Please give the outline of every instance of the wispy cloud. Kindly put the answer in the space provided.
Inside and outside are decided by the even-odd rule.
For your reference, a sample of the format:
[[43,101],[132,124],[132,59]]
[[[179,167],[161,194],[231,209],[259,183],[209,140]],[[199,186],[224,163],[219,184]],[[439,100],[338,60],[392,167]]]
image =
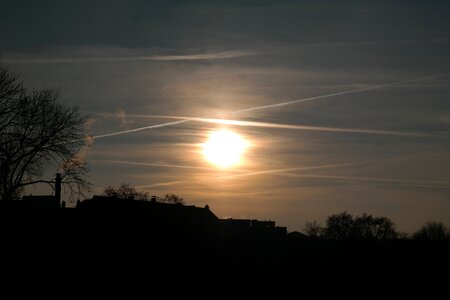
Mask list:
[[335,41],[316,43],[312,43],[302,44],[297,47],[335,47],[346,46],[375,45],[410,44],[436,43],[446,43],[450,42],[450,38],[435,38],[433,39],[416,39],[394,40],[383,40],[361,41]]
[[269,174],[284,173],[296,171],[317,170],[322,169],[337,168],[341,167],[352,166],[369,163],[373,163],[373,160],[366,161],[354,162],[346,163],[332,164],[328,164],[312,166],[298,167],[288,168],[284,168],[265,170],[250,172],[248,172],[241,174],[222,176],[217,179],[228,179],[235,178],[252,176]]
[[317,179],[332,180],[342,181],[365,182],[369,182],[383,184],[416,187],[428,188],[445,189],[450,189],[450,182],[442,181],[415,180],[409,180],[386,178],[379,178],[352,176],[326,175],[301,174],[291,173],[276,172],[272,172],[272,174],[280,175],[285,176],[297,177]]
[[168,182],[164,182],[149,184],[145,185],[141,185],[135,186],[135,188],[140,189],[152,188],[159,187],[170,186],[178,184],[182,182],[183,181],[172,181]]
[[243,57],[257,54],[257,52],[245,50],[232,50],[228,51],[194,54],[174,55],[161,55],[139,56],[113,57],[83,57],[61,58],[40,58],[36,57],[18,58],[5,58],[1,60],[2,63],[19,64],[48,64],[71,63],[84,63],[107,62],[136,61],[189,61],[212,60],[216,60],[229,59]]
[[440,189],[450,189],[450,181],[414,180],[409,180],[394,178],[378,178],[359,176],[328,175],[304,174],[294,173],[295,171],[318,170],[335,168],[353,166],[371,163],[374,163],[381,160],[367,160],[367,161],[333,164],[318,165],[314,166],[286,168],[273,169],[251,172],[240,174],[219,177],[215,179],[229,179],[261,175],[271,175],[306,178],[327,180],[375,183],[391,185],[399,185],[413,187],[433,188]]
[[121,128],[124,129],[129,129],[130,125],[134,123],[134,119],[133,121],[126,113],[125,110],[121,108],[117,108],[115,112],[113,113],[107,112],[109,113],[104,113],[98,114],[108,119],[112,119],[118,122]]

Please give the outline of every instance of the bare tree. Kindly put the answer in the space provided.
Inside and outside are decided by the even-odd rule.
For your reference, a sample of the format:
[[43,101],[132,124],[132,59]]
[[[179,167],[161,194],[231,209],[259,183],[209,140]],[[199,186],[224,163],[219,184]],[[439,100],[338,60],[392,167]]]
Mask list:
[[426,223],[418,230],[418,231],[413,234],[413,238],[417,240],[429,241],[440,242],[445,241],[449,241],[450,239],[450,232],[447,228],[442,222],[431,221]]
[[177,204],[184,205],[184,199],[181,197],[175,194],[167,194],[162,197],[160,197],[158,198],[158,202],[166,203],[171,204]]
[[131,199],[129,198],[136,200],[150,200],[150,195],[146,192],[140,192],[136,191],[136,189],[129,184],[127,183],[121,183],[119,187],[108,186],[108,187],[104,189],[103,194],[104,196],[113,197],[117,197],[123,199]]
[[356,238],[367,240],[375,240],[379,241],[384,240],[395,239],[397,236],[394,223],[386,217],[374,217],[371,215],[365,213],[360,216],[355,217],[354,222],[355,230],[354,230]]
[[105,188],[102,194],[108,197],[115,197],[123,199],[128,199],[148,201],[154,198],[158,202],[162,203],[175,204],[179,204],[184,205],[184,199],[175,194],[167,194],[161,197],[157,197],[156,198],[150,196],[149,192],[140,192],[135,189],[131,184],[127,183],[122,183],[117,187],[109,186]]
[[329,216],[326,221],[325,236],[326,238],[340,240],[348,240],[354,238],[355,222],[353,216],[345,211],[341,213]]
[[310,221],[306,221],[303,229],[305,233],[306,234],[310,237],[317,238],[323,235],[324,231],[324,228],[321,223],[315,220],[311,222]]
[[34,90],[30,92],[25,89],[17,76],[6,68],[0,66],[0,199],[17,199],[26,186],[42,183],[53,185],[55,181],[43,179],[44,171],[51,170],[62,172],[63,184],[80,193],[89,189],[90,185],[86,179],[87,167],[83,158],[77,155],[82,148],[87,146],[88,136],[83,125],[88,118],[80,114],[77,107],[65,107],[59,102],[60,94],[53,89]]
[[395,225],[391,220],[386,217],[375,217],[365,213],[360,216],[353,217],[352,215],[346,212],[341,212],[343,213],[333,215],[328,217],[325,230],[324,231],[327,238],[339,240],[349,240],[353,239],[366,240],[372,240],[377,241],[388,240],[397,238],[397,233],[395,229]]

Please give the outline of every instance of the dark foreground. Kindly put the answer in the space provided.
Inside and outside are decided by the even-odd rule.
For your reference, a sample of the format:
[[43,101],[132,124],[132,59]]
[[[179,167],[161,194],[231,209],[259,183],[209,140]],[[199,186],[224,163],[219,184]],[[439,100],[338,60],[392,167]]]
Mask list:
[[51,285],[68,284],[83,285],[107,282],[110,288],[130,282],[140,286],[187,283],[199,287],[203,285],[228,287],[237,286],[256,286],[259,290],[281,284],[287,287],[321,285],[327,283],[339,283],[341,287],[363,284],[369,286],[383,285],[402,286],[405,282],[410,288],[416,285],[440,287],[440,282],[448,281],[450,262],[450,245],[446,243],[416,242],[409,240],[394,240],[386,242],[317,240],[296,236],[232,235],[223,233],[219,227],[205,228],[206,224],[193,224],[180,220],[169,220],[171,225],[157,224],[141,217],[139,213],[115,209],[101,210],[61,209],[21,209],[0,211],[2,272],[9,278],[23,283],[41,281]]

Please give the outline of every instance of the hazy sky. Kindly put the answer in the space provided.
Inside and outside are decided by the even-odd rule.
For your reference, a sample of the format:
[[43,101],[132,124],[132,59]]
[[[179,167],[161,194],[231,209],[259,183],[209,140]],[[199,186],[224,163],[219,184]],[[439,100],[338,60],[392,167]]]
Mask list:
[[[291,230],[300,230],[306,220],[324,220],[328,215],[346,210],[357,215],[363,212],[390,217],[401,230],[410,232],[429,219],[450,223],[450,76],[436,77],[450,72],[450,3],[445,1],[191,1],[51,1],[0,0],[0,61],[21,75],[28,87],[59,87],[65,103],[78,105],[82,111],[92,116],[89,126],[93,136],[180,120],[147,116],[186,116],[198,118],[226,118],[260,123],[245,123],[240,126],[217,124],[195,120],[174,125],[96,139],[86,155],[97,194],[106,186],[126,182],[157,195],[173,192],[185,198],[188,204],[208,205],[220,217],[271,219]],[[199,144],[204,142],[209,131],[224,126],[242,135],[251,143],[242,165],[225,171],[208,164],[199,152]],[[365,88],[370,89],[283,105],[239,112],[250,108]],[[426,78],[395,85],[388,84]],[[387,85],[372,89],[372,85]]]

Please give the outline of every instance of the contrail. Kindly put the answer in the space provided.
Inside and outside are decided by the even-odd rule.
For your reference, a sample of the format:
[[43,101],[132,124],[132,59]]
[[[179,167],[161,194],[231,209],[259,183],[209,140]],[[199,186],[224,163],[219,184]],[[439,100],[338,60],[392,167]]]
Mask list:
[[179,121],[171,122],[153,125],[126,130],[117,132],[99,135],[93,136],[89,138],[98,139],[113,136],[131,133],[149,129],[162,128],[160,127],[172,126],[187,122],[189,120],[181,120]]
[[196,166],[178,165],[169,164],[151,163],[145,163],[128,161],[114,160],[105,160],[99,159],[101,160],[95,160],[97,161],[110,163],[123,164],[134,165],[147,166],[160,167],[173,168],[190,169],[207,170],[211,170],[215,171],[218,169],[216,168],[200,167]]
[[[212,178],[217,180],[237,178],[250,176],[263,175],[267,174],[272,175],[307,178],[341,181],[371,182],[381,184],[396,185],[427,188],[450,189],[450,182],[442,181],[411,180],[378,178],[349,176],[331,175],[322,175],[306,174],[290,173],[288,172],[335,168],[376,162],[381,160],[368,160],[366,161],[352,162],[348,163],[328,164],[305,167],[289,168],[285,168],[265,170],[233,175],[223,176]],[[191,166],[145,163],[121,161],[107,160],[99,160],[107,162],[126,164],[163,167],[174,168],[216,170],[216,169]],[[167,182],[138,186],[136,188],[167,186],[178,184],[186,181],[170,181],[172,182]]]
[[397,185],[417,187],[435,188],[442,189],[450,189],[450,182],[442,181],[411,180],[375,178],[369,177],[344,176],[332,175],[320,175],[308,174],[288,173],[295,171],[300,171],[324,169],[335,168],[376,162],[381,160],[370,160],[366,161],[363,161],[351,163],[329,164],[306,167],[290,168],[274,169],[251,172],[236,175],[222,176],[214,179],[228,179],[267,174],[274,175],[278,175],[291,177],[295,177],[330,180],[345,181],[373,182],[375,183]]
[[234,120],[210,118],[206,118],[183,116],[163,116],[141,115],[136,115],[129,115],[130,117],[157,118],[176,119],[188,121],[194,121],[218,124],[238,126],[245,126],[269,128],[280,129],[302,130],[309,131],[339,132],[350,133],[376,134],[377,135],[406,136],[414,137],[437,138],[450,138],[450,136],[434,134],[430,134],[414,132],[393,131],[385,130],[360,129],[354,128],[342,128],[318,126],[301,125],[285,124],[262,122],[248,121]]
[[244,177],[259,175],[272,174],[283,173],[295,171],[317,170],[322,169],[336,168],[348,166],[353,166],[362,164],[371,163],[378,161],[379,160],[369,160],[365,161],[353,162],[345,163],[327,164],[321,165],[301,167],[286,168],[272,169],[259,171],[249,172],[241,174],[222,176],[215,179],[226,179]]
[[[363,88],[356,89],[338,92],[334,93],[311,97],[288,101],[272,104],[260,106],[253,107],[245,109],[238,110],[230,112],[230,114],[238,114],[243,112],[247,112],[272,108],[285,106],[303,102],[329,98],[341,95],[349,94],[378,89],[395,86],[416,82],[439,78],[446,77],[450,75],[450,73],[446,73],[444,74],[436,75],[427,77],[423,77],[409,80],[394,82],[392,83],[375,85]],[[159,124],[142,127],[101,135],[93,136],[94,139],[98,139],[113,136],[131,133],[149,129],[166,127],[167,126],[172,126],[191,121],[187,119],[184,119],[179,121]]]
[[424,77],[402,81],[385,84],[374,85],[368,87],[338,92],[324,95],[316,96],[300,99],[288,101],[272,104],[254,107],[235,111],[230,113],[239,113],[278,107],[304,102],[322,99],[343,95],[362,92],[372,90],[401,85],[422,81],[439,78],[446,77],[450,75],[450,73],[446,73],[444,74],[436,75],[434,76]]
[[[379,160],[365,160],[367,161],[352,162],[348,163],[330,164],[311,166],[291,168],[286,168],[265,170],[259,171],[250,172],[243,170],[229,170],[230,172],[241,173],[241,174],[222,176],[216,179],[225,179],[230,178],[251,176],[256,175],[276,173],[284,172],[321,169],[334,168],[346,166],[350,166],[362,164],[371,163],[378,161]],[[157,167],[159,167],[189,169],[202,170],[217,171],[217,168],[204,167],[184,165],[165,164],[155,163],[146,163],[130,161],[114,160],[108,160],[100,159],[95,161],[101,162],[134,165]]]
[[344,176],[326,175],[297,174],[293,173],[283,173],[272,173],[275,174],[285,176],[296,177],[322,179],[344,181],[352,181],[371,182],[383,184],[398,185],[404,186],[419,187],[431,188],[446,189],[450,189],[450,182],[438,181],[431,181],[413,180],[391,179],[365,177]]
[[[387,185],[405,186],[412,187],[421,188],[444,189],[450,189],[450,183],[447,182],[435,181],[403,180],[401,179],[387,179],[379,178],[363,177],[347,176],[325,175],[298,174],[293,173],[271,172],[270,174],[292,177],[299,177],[304,178],[319,179],[339,181],[351,181],[362,182],[375,183]],[[144,188],[164,186],[169,186],[179,184],[184,181],[172,181],[170,182],[165,182],[146,185],[136,186],[136,188]],[[221,177],[215,179],[221,179]]]

